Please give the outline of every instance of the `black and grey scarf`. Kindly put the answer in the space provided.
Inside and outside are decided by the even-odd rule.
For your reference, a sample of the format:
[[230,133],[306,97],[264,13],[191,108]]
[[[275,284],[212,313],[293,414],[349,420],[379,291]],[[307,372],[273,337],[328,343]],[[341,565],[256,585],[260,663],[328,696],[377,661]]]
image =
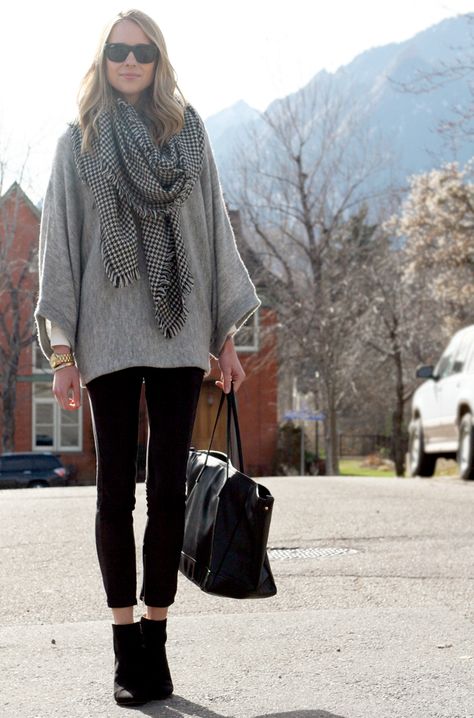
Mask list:
[[155,315],[160,329],[166,338],[174,337],[182,328],[189,312],[183,297],[192,290],[193,278],[190,272],[180,226],[180,207],[190,194],[201,173],[204,150],[204,131],[202,120],[191,105],[185,105],[185,127],[161,147],[155,145],[143,119],[132,105],[118,97],[114,109],[100,113],[98,124],[98,135],[92,143],[93,152],[81,153],[82,130],[77,122],[71,124],[74,156],[79,176],[90,187],[97,205],[101,231],[101,249],[106,275],[115,287],[122,287],[139,278],[138,255],[138,226],[142,240],[149,282],[155,308]]

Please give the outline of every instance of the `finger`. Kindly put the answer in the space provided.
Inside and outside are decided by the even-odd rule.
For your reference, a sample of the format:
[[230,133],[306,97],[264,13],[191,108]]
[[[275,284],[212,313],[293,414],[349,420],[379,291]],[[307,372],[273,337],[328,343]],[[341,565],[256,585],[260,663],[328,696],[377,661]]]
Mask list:
[[65,408],[64,405],[64,396],[63,392],[61,388],[57,386],[56,385],[53,389],[53,393],[58,404],[61,409]]
[[67,384],[64,380],[64,377],[58,377],[55,383],[55,388],[54,386],[53,392],[60,407],[62,409],[66,410],[70,408],[69,404],[70,404],[69,392],[71,384]]
[[246,377],[245,372],[242,370],[236,370],[233,377],[233,386],[234,392],[237,392],[239,388],[245,379]]
[[73,377],[72,387],[73,389],[73,401],[75,408],[79,408],[80,407],[81,399],[79,379],[77,373],[75,373]]
[[232,375],[231,373],[224,375],[224,391],[226,394],[230,393],[231,386],[232,380]]
[[229,383],[229,387],[226,391],[226,380],[224,379],[220,380],[215,381],[215,385],[219,387],[224,393],[229,393],[230,391],[230,381]]

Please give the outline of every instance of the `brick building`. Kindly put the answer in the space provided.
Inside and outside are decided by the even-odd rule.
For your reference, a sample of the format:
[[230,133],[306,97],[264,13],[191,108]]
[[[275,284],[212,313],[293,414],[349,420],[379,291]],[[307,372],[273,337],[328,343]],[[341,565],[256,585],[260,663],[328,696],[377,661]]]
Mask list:
[[[21,351],[16,380],[16,394],[14,451],[52,451],[60,456],[64,464],[71,467],[74,480],[80,483],[93,482],[95,477],[94,443],[87,390],[82,390],[82,407],[77,411],[60,410],[51,392],[52,378],[49,366],[35,341]],[[237,396],[246,470],[256,476],[267,475],[273,472],[277,438],[277,375],[275,335],[276,313],[266,302],[260,290],[262,305],[236,337],[236,347],[247,377]],[[31,326],[33,309],[36,297],[36,282],[37,248],[40,218],[40,212],[16,183],[0,199],[0,214],[3,221],[15,208],[17,218],[10,262],[21,259],[29,262],[31,297],[22,301],[21,320],[25,326]],[[221,392],[214,382],[221,377],[217,363],[213,359],[211,374],[204,379],[200,397],[192,442],[197,448],[207,448]],[[139,460],[143,464],[147,435],[146,407],[143,393],[140,413]],[[221,421],[213,447],[225,451],[225,422]],[[0,223],[0,242],[5,243],[5,221]],[[5,299],[0,293],[0,311],[3,315],[6,310]],[[3,418],[3,412],[0,416],[0,431]],[[237,219],[235,213],[231,213],[232,220]]]

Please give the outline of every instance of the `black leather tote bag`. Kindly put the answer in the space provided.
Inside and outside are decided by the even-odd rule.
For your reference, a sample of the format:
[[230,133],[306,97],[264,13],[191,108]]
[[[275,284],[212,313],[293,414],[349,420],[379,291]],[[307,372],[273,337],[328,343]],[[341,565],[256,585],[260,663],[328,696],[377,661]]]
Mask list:
[[[184,538],[179,567],[182,573],[206,593],[233,598],[262,598],[274,596],[277,591],[267,555],[267,543],[274,500],[268,489],[245,475],[235,396],[232,388],[229,394],[222,394],[208,451],[190,448],[187,469],[187,491]],[[227,454],[210,450],[225,398],[227,398]],[[231,462],[231,419],[234,425],[239,457],[239,471]]]

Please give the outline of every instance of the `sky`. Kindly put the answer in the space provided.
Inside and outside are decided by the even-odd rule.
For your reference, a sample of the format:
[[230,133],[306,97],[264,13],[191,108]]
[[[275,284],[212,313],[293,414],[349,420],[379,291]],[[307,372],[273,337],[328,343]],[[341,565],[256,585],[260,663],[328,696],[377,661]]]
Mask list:
[[[178,77],[178,83],[185,96],[205,118],[242,99],[261,111],[273,100],[298,89],[322,69],[334,71],[368,48],[402,41],[445,18],[474,10],[474,0],[398,0],[390,2],[377,0],[332,0],[323,3],[316,0],[182,0],[163,3],[142,0],[137,6],[156,20],[164,34],[170,58]],[[80,81],[90,65],[102,27],[119,11],[128,7],[111,0],[84,0],[72,12],[70,3],[55,0],[10,2],[3,8],[0,35],[3,64],[0,101],[0,160],[7,163],[4,192],[14,178],[19,179],[23,164],[22,184],[35,202],[43,195],[57,138],[76,114],[76,97]]]

